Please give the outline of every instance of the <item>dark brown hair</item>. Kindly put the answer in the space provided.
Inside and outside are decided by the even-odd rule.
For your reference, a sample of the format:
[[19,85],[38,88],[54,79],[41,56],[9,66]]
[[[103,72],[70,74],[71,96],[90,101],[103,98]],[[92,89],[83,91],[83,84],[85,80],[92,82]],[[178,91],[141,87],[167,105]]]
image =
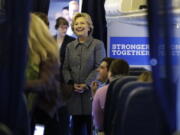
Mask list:
[[58,17],[56,20],[55,29],[58,29],[60,25],[65,25],[69,26],[69,25],[68,21],[64,18],[62,17]]
[[106,57],[102,60],[102,62],[106,62],[107,64],[107,71],[109,71],[109,68],[113,60],[116,60],[114,58]]
[[123,75],[127,75],[129,71],[129,65],[125,60],[121,59],[117,59],[113,61],[111,62],[113,63],[111,63],[109,71],[110,71],[112,76],[119,75],[119,74]]

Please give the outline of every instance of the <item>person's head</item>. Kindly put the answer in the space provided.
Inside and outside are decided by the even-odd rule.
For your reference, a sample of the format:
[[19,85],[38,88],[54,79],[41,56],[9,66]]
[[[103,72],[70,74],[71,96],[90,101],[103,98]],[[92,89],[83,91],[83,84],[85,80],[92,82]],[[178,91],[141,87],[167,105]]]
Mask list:
[[113,61],[110,66],[108,75],[109,79],[114,76],[119,75],[128,75],[129,71],[129,66],[128,62],[122,59],[117,59]]
[[60,36],[65,36],[68,28],[69,27],[69,23],[68,22],[65,18],[61,17],[60,17],[56,19],[55,29],[57,30],[58,34],[62,35]]
[[69,3],[69,16],[71,20],[72,20],[75,15],[75,14],[79,12],[79,5],[78,1],[74,0],[71,0]]
[[31,62],[35,64],[39,64],[41,60],[42,61],[46,61],[48,59],[54,60],[58,60],[58,55],[59,57],[58,51],[58,47],[55,40],[54,39],[50,33],[47,26],[39,17],[33,14],[31,14],[30,17],[29,33],[28,40],[28,57],[30,58]]
[[62,17],[63,17],[68,21],[70,21],[69,12],[69,7],[67,5],[65,8],[64,6],[61,12],[62,12]]
[[43,20],[43,21],[49,28],[49,22],[48,18],[46,14],[42,12],[34,12],[35,16],[36,15]]
[[101,81],[102,82],[106,82],[108,78],[108,74],[109,68],[111,64],[114,59],[112,58],[107,57],[103,59],[97,70],[98,71],[98,75],[97,80]]
[[77,36],[78,37],[86,37],[90,35],[92,35],[94,27],[90,16],[88,15],[90,14],[84,13],[78,13],[74,16],[71,26],[73,31]]
[[142,73],[141,73],[137,80],[141,82],[152,82],[153,78],[152,80],[152,75],[151,71],[146,71]]

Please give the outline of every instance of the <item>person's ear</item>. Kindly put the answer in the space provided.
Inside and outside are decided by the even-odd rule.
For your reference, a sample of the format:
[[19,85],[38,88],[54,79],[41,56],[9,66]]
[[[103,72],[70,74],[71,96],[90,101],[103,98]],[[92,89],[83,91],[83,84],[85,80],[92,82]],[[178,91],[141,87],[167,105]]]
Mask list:
[[111,71],[108,71],[108,79],[111,80],[109,79],[113,76],[112,75]]

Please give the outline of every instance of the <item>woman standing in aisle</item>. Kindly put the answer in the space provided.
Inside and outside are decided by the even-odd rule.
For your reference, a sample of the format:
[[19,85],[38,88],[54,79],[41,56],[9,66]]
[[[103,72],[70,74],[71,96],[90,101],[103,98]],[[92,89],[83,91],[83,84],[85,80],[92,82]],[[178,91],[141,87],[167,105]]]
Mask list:
[[[25,87],[24,87],[27,98],[27,104],[31,117],[32,135],[36,125],[40,124],[44,126],[45,130],[43,135],[68,135],[67,131],[65,131],[63,123],[65,122],[66,118],[65,116],[62,122],[62,117],[59,117],[61,113],[59,110],[65,105],[62,101],[59,80],[58,81],[59,71],[59,58],[58,47],[56,42],[51,35],[46,24],[37,16],[31,13],[30,18],[29,32],[28,41],[27,56],[26,79]],[[68,121],[68,116],[67,119]]]
[[106,56],[103,42],[92,37],[93,30],[93,26],[91,18],[87,13],[77,13],[74,18],[72,22],[72,29],[75,34],[76,34],[77,38],[76,40],[69,43],[66,50],[66,54],[63,68],[63,72],[64,78],[66,83],[71,84],[73,84],[74,88],[74,90],[68,102],[68,106],[69,112],[72,116],[72,129],[73,135],[91,135],[91,122],[92,102],[90,86],[91,82],[96,79],[97,74],[96,70],[99,65],[104,57]]

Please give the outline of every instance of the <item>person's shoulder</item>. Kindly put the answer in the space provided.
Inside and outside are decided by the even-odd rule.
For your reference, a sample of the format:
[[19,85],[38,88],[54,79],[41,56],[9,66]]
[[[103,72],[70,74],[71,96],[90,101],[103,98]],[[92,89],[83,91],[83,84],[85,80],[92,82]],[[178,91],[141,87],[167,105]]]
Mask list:
[[104,45],[103,41],[99,40],[100,39],[93,38],[93,41],[95,45],[100,45],[98,46]]
[[108,88],[108,85],[106,85],[98,89],[97,90],[94,97],[95,100],[100,100],[103,96],[104,95],[105,95]]
[[93,38],[94,42],[104,43],[102,41],[96,38]]
[[105,85],[105,86],[100,87],[102,88],[97,89],[96,93],[98,94],[96,95],[103,95],[101,94],[105,92],[105,90],[107,90],[109,85]]
[[75,39],[71,41],[67,44],[67,48],[70,48],[75,47],[75,46],[77,43],[76,39]]

